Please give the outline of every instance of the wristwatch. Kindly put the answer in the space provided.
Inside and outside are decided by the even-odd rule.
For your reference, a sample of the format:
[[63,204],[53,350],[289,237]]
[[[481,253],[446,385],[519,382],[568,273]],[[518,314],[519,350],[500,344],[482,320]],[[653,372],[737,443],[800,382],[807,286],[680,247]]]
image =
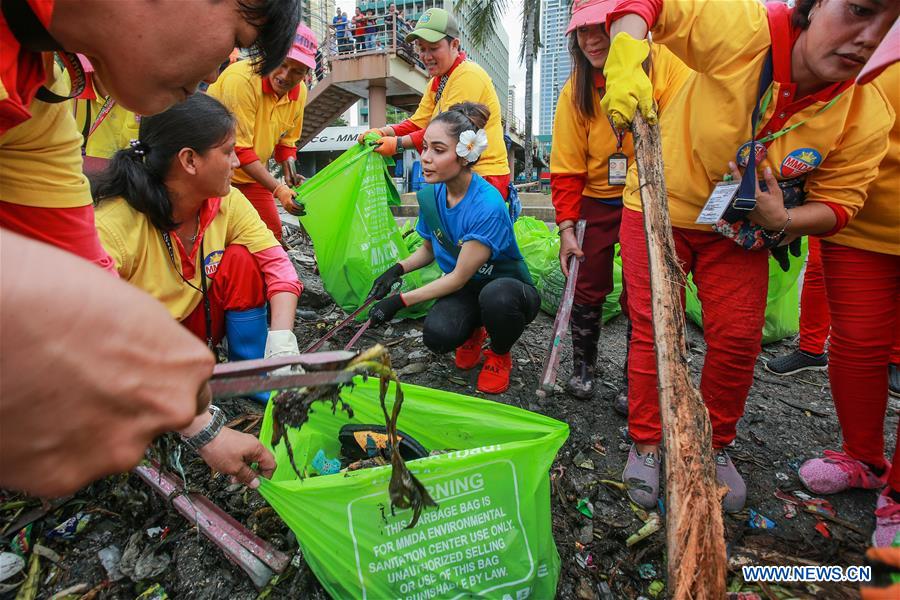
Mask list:
[[203,429],[193,436],[189,437],[181,436],[182,442],[192,449],[196,452],[213,440],[220,432],[224,427],[226,422],[224,414],[220,408],[214,405],[209,405],[208,409],[213,418],[209,422]]

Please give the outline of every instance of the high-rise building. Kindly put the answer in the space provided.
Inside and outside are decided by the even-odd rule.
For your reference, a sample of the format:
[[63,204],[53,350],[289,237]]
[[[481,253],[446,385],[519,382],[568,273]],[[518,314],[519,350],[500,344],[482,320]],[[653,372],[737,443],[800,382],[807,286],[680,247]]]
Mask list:
[[506,122],[507,124],[507,128],[509,128],[510,122],[514,119],[515,115],[516,91],[516,86],[511,84],[508,88],[507,96],[506,113],[507,118]]
[[542,47],[540,53],[539,134],[551,136],[557,100],[570,74],[570,57],[568,49],[568,41],[565,31],[570,17],[568,0],[542,0],[541,37]]
[[468,22],[466,14],[458,14],[454,7],[455,0],[384,0],[357,0],[357,6],[363,10],[374,9],[376,14],[380,16],[384,14],[392,2],[399,9],[403,8],[405,18],[413,25],[428,8],[437,7],[453,12],[456,17],[460,30],[460,45],[465,51],[469,59],[480,65],[492,79],[501,108],[506,111],[504,100],[507,96],[509,76],[509,39],[507,33],[502,28],[489,38],[483,48],[476,48],[468,34]]

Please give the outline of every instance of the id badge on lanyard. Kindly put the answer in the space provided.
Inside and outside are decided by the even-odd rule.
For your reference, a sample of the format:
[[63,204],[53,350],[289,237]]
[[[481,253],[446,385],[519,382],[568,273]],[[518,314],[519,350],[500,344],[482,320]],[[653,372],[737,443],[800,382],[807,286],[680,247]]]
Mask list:
[[617,148],[615,153],[611,154],[608,158],[608,186],[624,186],[626,182],[628,167],[628,159],[626,155],[621,152],[625,133],[617,130],[610,119],[610,124],[614,135],[617,141]]

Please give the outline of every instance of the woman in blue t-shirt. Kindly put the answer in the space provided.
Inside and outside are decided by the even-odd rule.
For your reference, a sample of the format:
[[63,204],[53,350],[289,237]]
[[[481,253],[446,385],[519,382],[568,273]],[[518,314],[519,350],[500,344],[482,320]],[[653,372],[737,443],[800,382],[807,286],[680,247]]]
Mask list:
[[[390,268],[375,281],[371,294],[381,299],[369,313],[373,325],[387,322],[403,307],[437,298],[424,323],[423,341],[433,352],[442,353],[456,349],[456,365],[462,369],[472,369],[480,363],[484,341],[490,339],[477,386],[479,391],[495,394],[507,391],[512,364],[510,349],[539,311],[540,300],[517,245],[508,209],[500,193],[471,169],[488,145],[484,129],[490,112],[483,104],[465,102],[453,106],[433,119],[426,130],[421,158],[426,186],[418,195],[420,209],[417,230],[425,241],[412,255]],[[402,275],[427,266],[435,260],[446,275],[418,289],[385,298],[392,286]]]

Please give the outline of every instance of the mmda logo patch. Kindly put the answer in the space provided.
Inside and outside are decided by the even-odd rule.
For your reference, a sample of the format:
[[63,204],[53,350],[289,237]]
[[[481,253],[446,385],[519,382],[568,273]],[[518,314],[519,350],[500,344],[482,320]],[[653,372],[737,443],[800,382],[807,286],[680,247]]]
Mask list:
[[809,172],[816,168],[822,161],[822,155],[816,150],[812,148],[801,148],[794,150],[787,155],[782,162],[780,169],[781,175],[788,178],[792,178]]

